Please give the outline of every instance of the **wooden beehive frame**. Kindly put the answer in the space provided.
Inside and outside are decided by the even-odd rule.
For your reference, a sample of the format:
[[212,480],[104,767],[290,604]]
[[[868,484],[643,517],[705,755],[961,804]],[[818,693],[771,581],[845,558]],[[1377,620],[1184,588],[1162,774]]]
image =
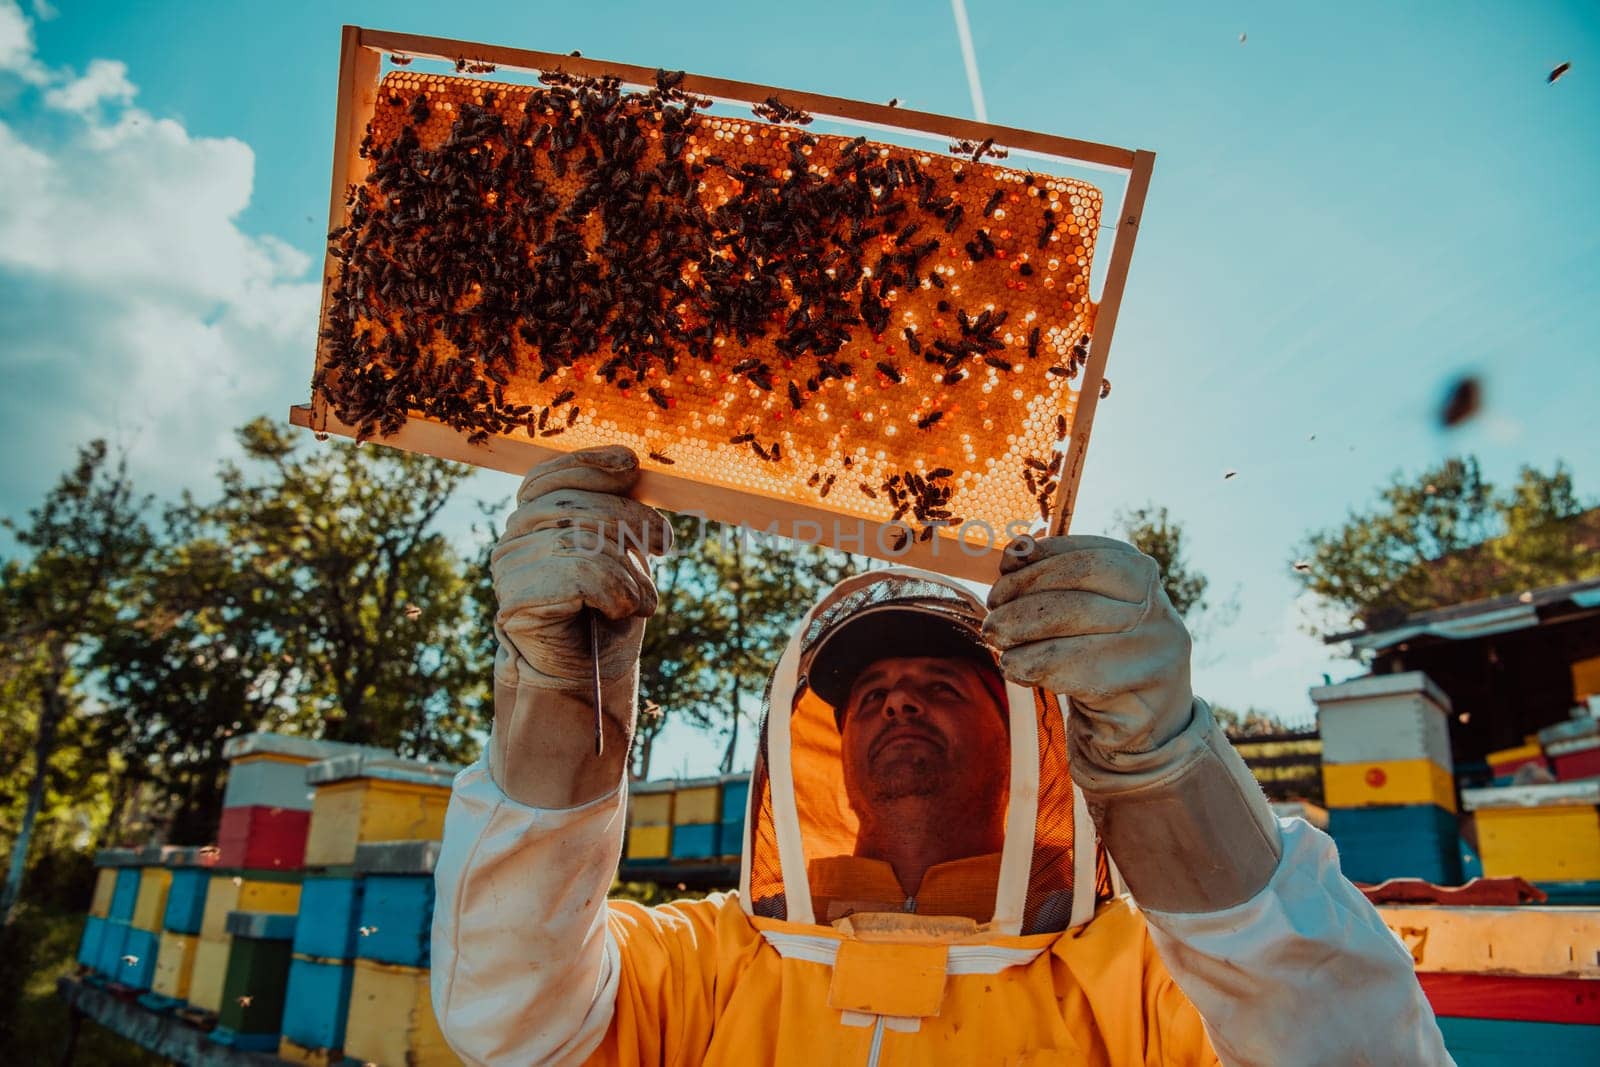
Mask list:
[[[1114,227],[1113,243],[1071,423],[1048,531],[1059,534],[1068,529],[1155,154],[945,116],[703,76],[686,75],[681,88],[723,102],[756,103],[777,95],[788,105],[818,116],[881,129],[998,144],[1065,162],[1126,175],[1127,182]],[[626,83],[646,86],[654,81],[654,70],[572,56],[347,26],[342,38],[329,222],[330,230],[346,224],[346,190],[364,179],[367,165],[358,148],[378,101],[382,58],[385,53],[452,62],[462,59],[527,72],[561,70],[581,78],[614,75]],[[772,498],[648,469],[641,474],[636,496],[649,505],[761,529],[791,530],[813,523],[827,544],[841,514],[819,506]],[[561,452],[526,440],[498,436],[470,445],[465,434],[431,420],[411,416],[397,432],[380,439],[384,444],[516,474]],[[882,547],[898,540],[884,535],[889,524],[847,516],[863,537],[841,547],[984,582],[994,578],[1003,541],[979,555],[941,531],[930,540],[911,539],[891,552]],[[356,438],[356,428],[337,419],[320,393],[308,404],[291,407],[291,423],[317,431]],[[324,269],[324,316],[337,279],[338,261],[329,254]],[[319,343],[317,369],[324,367],[325,353]]]

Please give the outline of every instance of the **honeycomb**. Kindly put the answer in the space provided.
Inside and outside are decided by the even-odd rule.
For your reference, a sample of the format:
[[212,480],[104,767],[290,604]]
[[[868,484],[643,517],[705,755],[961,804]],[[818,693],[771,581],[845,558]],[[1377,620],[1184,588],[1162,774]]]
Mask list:
[[986,162],[991,145],[951,145],[951,155],[805,131],[810,117],[770,102],[751,119],[718,116],[660,72],[653,90],[627,91],[615,80],[545,74],[537,87],[401,70],[383,77],[362,149],[369,172],[348,194],[348,224],[329,235],[334,260],[314,391],[363,437],[389,435],[413,415],[447,424],[479,441],[502,435],[563,449],[620,442],[634,448],[647,468],[764,497],[917,528],[922,539],[939,526],[972,540],[993,536],[961,525],[1048,518],[1094,314],[1088,279],[1104,199],[1092,185]]

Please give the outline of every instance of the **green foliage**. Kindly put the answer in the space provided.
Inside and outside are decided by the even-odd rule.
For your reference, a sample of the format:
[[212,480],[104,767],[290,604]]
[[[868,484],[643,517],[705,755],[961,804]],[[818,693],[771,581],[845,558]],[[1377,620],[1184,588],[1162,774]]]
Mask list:
[[1147,504],[1140,507],[1117,513],[1116,521],[1123,531],[1124,538],[1141,552],[1153,558],[1161,568],[1163,585],[1178,614],[1187,620],[1204,612],[1209,605],[1205,597],[1209,584],[1208,579],[1184,558],[1184,535],[1181,523],[1171,518],[1166,507]]
[[1524,465],[1513,485],[1501,490],[1484,478],[1476,458],[1449,460],[1410,479],[1398,474],[1380,492],[1377,504],[1363,511],[1350,511],[1343,525],[1309,534],[1296,550],[1295,572],[1305,588],[1347,611],[1363,625],[1381,625],[1410,613],[1600,575],[1599,528],[1573,490],[1571,472],[1559,461],[1549,473]]

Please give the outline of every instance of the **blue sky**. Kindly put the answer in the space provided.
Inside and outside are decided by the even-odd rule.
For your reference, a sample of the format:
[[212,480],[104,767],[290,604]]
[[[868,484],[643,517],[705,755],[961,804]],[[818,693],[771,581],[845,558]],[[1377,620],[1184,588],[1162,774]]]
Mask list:
[[[1242,610],[1199,648],[1196,689],[1227,705],[1257,704],[1294,720],[1310,715],[1307,686],[1356,669],[1299,632],[1306,610],[1288,569],[1292,546],[1307,529],[1336,523],[1392,474],[1472,450],[1498,478],[1564,457],[1590,500],[1600,493],[1600,4],[1062,4],[969,0],[969,14],[991,120],[1157,152],[1156,170],[1108,372],[1116,391],[1100,409],[1080,499],[1079,532],[1105,531],[1116,509],[1156,500],[1186,523],[1193,559]],[[207,485],[233,425],[258,412],[280,416],[307,393],[326,208],[339,27],[344,22],[616,59],[965,115],[971,107],[949,4],[761,3],[641,4],[92,3],[0,0],[0,412],[9,446],[0,469],[0,511],[15,515],[38,498],[86,437],[106,432],[131,447],[143,482],[157,493]],[[1464,369],[1483,374],[1489,405],[1481,418],[1447,435],[1429,417],[1449,377]],[[704,770],[721,748],[687,735],[671,742],[664,769]],[[509,494],[508,480],[484,474],[474,488],[486,499]],[[1544,75],[1562,60],[1573,69],[1553,86]]]

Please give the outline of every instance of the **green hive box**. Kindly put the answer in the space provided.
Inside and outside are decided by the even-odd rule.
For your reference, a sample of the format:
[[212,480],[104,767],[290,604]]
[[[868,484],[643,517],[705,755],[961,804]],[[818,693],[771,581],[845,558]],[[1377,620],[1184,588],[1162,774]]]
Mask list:
[[232,912],[228,918],[228,931],[233,937],[216,1025],[211,1041],[239,1049],[266,1051],[277,1050],[291,958],[295,916],[269,913]]

